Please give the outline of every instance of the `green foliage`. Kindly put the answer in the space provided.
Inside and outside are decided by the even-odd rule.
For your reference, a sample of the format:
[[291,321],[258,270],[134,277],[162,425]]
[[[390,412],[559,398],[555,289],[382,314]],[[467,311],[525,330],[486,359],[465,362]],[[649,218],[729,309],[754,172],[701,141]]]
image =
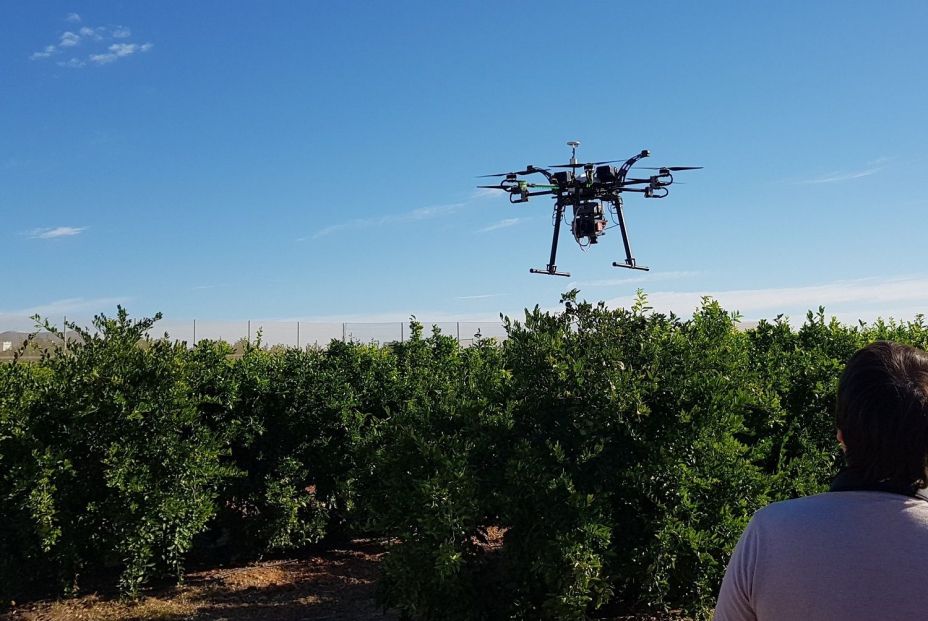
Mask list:
[[234,377],[236,396],[227,413],[228,425],[239,430],[229,436],[234,466],[244,474],[227,488],[222,522],[233,531],[232,541],[251,554],[295,549],[321,540],[324,536],[346,530],[358,512],[357,493],[358,480],[370,466],[358,460],[390,410],[396,377],[395,362],[389,352],[372,346],[334,341],[327,350],[289,350],[269,352],[251,346],[236,363]]
[[873,339],[888,339],[928,347],[924,319],[846,326],[813,311],[797,331],[782,316],[743,332],[732,315],[708,298],[689,320],[651,312],[643,293],[629,310],[579,301],[575,291],[563,296],[563,312],[527,311],[521,322],[508,320],[505,343],[478,339],[466,349],[437,331],[427,336],[414,320],[407,341],[380,346],[334,341],[323,349],[302,350],[202,341],[193,347],[147,336],[157,319],[131,320],[121,308],[115,318],[98,317],[89,331],[69,326],[78,335],[65,350],[47,352],[40,361],[0,364],[0,601],[49,584],[73,592],[82,574],[115,570],[122,590],[129,595],[159,576],[179,576],[187,554],[253,556],[297,550],[336,538],[360,534],[387,537],[394,541],[383,563],[381,601],[411,619],[580,619],[612,605],[683,609],[703,617],[712,606],[730,551],[753,512],[768,502],[823,491],[840,464],[832,413],[838,376],[850,354]]
[[16,365],[0,365],[0,602],[29,586],[29,577],[47,581],[55,578],[44,558],[61,538],[61,529],[56,512],[57,473],[67,473],[69,465],[62,460],[60,451],[44,446],[35,435],[29,413],[44,392],[48,390],[49,376],[35,367]]
[[707,302],[690,322],[647,312],[643,297],[631,310],[610,310],[601,304],[578,303],[573,293],[565,295],[563,314],[527,313],[524,324],[510,325],[506,359],[515,379],[516,442],[509,465],[512,566],[519,590],[519,606],[524,618],[582,618],[614,597],[657,605],[706,600],[715,584],[699,585],[739,534],[744,521],[718,520],[728,514],[743,516],[755,498],[753,471],[734,435],[742,431],[742,417],[757,399],[750,378],[743,374],[746,339],[716,304]]
[[409,341],[391,347],[397,361],[400,382],[395,413],[384,427],[370,460],[373,469],[365,482],[364,496],[370,507],[371,527],[399,539],[384,562],[381,590],[384,603],[416,618],[468,619],[494,602],[487,597],[486,558],[480,543],[484,538],[483,527],[498,520],[502,447],[506,444],[510,423],[504,393],[508,374],[502,368],[500,350],[491,342],[478,340],[472,347],[463,350],[455,339],[436,332],[423,339],[421,325],[412,321]]
[[[180,575],[184,554],[190,549],[194,535],[204,529],[215,511],[214,502],[221,479],[228,474],[219,459],[224,447],[217,436],[203,425],[185,377],[185,348],[146,336],[155,320],[132,321],[121,307],[116,318],[96,317],[93,332],[69,325],[80,335],[68,351],[46,356],[37,367],[15,365],[2,369],[11,390],[3,401],[3,427],[13,433],[3,433],[4,502],[4,516],[15,515],[14,529],[1,545],[30,568],[29,577],[56,576],[65,588],[75,588],[77,578],[85,567],[119,565],[121,589],[134,594],[146,580],[159,575]],[[32,528],[17,520],[31,520]]]

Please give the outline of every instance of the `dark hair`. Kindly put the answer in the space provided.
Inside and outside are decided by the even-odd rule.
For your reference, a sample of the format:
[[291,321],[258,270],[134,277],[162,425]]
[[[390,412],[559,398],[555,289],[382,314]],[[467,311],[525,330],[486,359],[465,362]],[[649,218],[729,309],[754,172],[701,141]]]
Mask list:
[[839,382],[836,413],[837,425],[844,437],[848,467],[865,481],[872,483],[889,482],[922,488],[928,483],[928,353],[914,347],[886,341],[878,341],[857,351],[848,362]]

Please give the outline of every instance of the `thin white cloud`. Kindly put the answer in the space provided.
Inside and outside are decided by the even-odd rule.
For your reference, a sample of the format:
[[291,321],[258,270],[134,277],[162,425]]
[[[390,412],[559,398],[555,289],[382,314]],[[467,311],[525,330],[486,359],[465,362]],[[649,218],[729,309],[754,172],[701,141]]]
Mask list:
[[479,295],[474,295],[458,296],[453,299],[460,300],[477,300],[488,299],[492,298],[501,297],[506,294],[477,294]]
[[305,316],[287,317],[274,319],[274,321],[289,322],[297,321],[322,324],[334,324],[338,325],[356,323],[361,324],[384,323],[403,323],[408,325],[410,317],[414,316],[426,326],[426,332],[428,332],[428,326],[433,323],[446,324],[457,322],[475,322],[500,325],[500,318],[498,313],[453,313],[445,311],[427,310],[420,309],[419,311],[388,311],[352,314]]
[[109,53],[104,54],[100,54],[90,55],[89,58],[90,61],[99,65],[106,64],[116,61],[118,58],[115,54]]
[[885,169],[887,164],[893,158],[885,157],[880,157],[875,160],[868,162],[864,168],[850,171],[835,171],[816,177],[799,181],[802,184],[821,184],[841,182],[867,177],[877,173]]
[[96,29],[84,26],[79,31],[80,36],[85,39],[89,39],[99,41],[103,39],[103,34],[101,34],[106,32],[106,29],[100,27],[96,28]]
[[[660,312],[673,312],[686,317],[699,307],[705,295],[717,300],[726,310],[741,312],[748,320],[785,314],[802,321],[807,310],[825,306],[826,311],[845,320],[849,318],[869,321],[879,317],[911,318],[915,309],[928,314],[928,276],[901,276],[890,278],[867,278],[796,287],[787,287],[707,291],[669,291],[647,292],[649,306]],[[634,302],[634,296],[630,295],[607,300],[610,307],[628,307]]]
[[518,224],[523,221],[523,218],[508,218],[483,228],[480,229],[476,232],[484,233],[510,227]]
[[[455,204],[442,205],[419,208],[403,213],[370,218],[360,218],[328,226],[314,233],[310,238],[315,239],[327,236],[341,230],[372,227],[398,223],[426,220],[448,215],[460,209],[465,203],[453,203]],[[305,241],[307,237],[301,237],[296,241]]]
[[94,314],[112,310],[117,305],[125,305],[131,298],[121,297],[85,298],[79,297],[73,297],[13,310],[0,310],[0,319],[25,318],[38,314],[43,317],[77,314]]
[[79,68],[83,67],[87,64],[77,57],[73,57],[66,61],[60,61],[56,63],[58,66],[70,68]]
[[701,272],[693,271],[669,271],[665,272],[648,272],[644,275],[628,277],[583,281],[570,281],[564,289],[568,290],[576,288],[582,290],[592,288],[622,286],[630,284],[638,284],[652,282],[659,282],[671,280],[688,279],[701,275]]
[[101,54],[93,54],[89,56],[89,60],[97,64],[107,64],[139,52],[147,52],[154,46],[150,43],[140,44],[130,43],[117,43],[109,46],[107,53]]
[[33,239],[52,239],[79,235],[89,227],[77,227],[61,226],[59,227],[34,229],[28,236]]
[[419,208],[413,210],[407,215],[410,217],[402,217],[400,221],[413,220],[423,220],[452,213],[462,206],[464,203],[455,203],[453,204],[441,205]]
[[58,53],[58,48],[54,45],[47,45],[42,51],[36,52],[30,55],[30,60],[36,60],[41,59],[48,58]]
[[79,44],[81,38],[79,35],[69,31],[65,31],[61,36],[58,46],[63,48],[66,47],[71,47],[75,46]]
[[[91,48],[82,56],[75,56],[65,61],[57,61],[58,66],[72,68],[83,68],[89,63],[96,65],[104,65],[135,54],[147,52],[154,48],[151,42],[137,43],[126,41],[132,34],[130,28],[123,26],[100,26],[94,27],[83,25],[76,32],[69,30],[60,35],[57,43],[49,45],[29,56],[30,60],[44,60],[64,50],[77,51],[78,46]],[[66,21],[77,24],[82,21],[79,15],[73,13],[66,16]]]

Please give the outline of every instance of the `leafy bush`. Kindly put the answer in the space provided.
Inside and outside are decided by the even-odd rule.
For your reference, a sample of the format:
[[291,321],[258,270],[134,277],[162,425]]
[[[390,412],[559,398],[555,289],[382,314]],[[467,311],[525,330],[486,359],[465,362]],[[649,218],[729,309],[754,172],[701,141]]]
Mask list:
[[4,399],[4,426],[14,428],[13,447],[3,446],[3,461],[9,460],[7,479],[13,481],[10,514],[32,520],[32,529],[18,521],[12,544],[14,556],[40,564],[37,576],[53,574],[72,587],[85,567],[119,566],[121,587],[132,594],[148,579],[162,575],[180,576],[184,554],[190,549],[195,534],[204,529],[214,513],[214,499],[227,470],[220,463],[223,444],[202,422],[185,378],[185,348],[164,340],[151,340],[147,335],[155,320],[132,321],[121,307],[115,318],[96,317],[93,332],[69,325],[80,337],[67,351],[45,356],[39,368],[8,367],[3,376],[25,380],[25,388],[13,392],[15,405]]
[[249,346],[234,368],[236,395],[227,414],[229,422],[240,430],[229,437],[234,466],[244,474],[224,492],[223,522],[231,528],[238,546],[251,554],[295,549],[350,529],[358,510],[356,483],[368,465],[358,461],[368,442],[389,412],[395,377],[394,362],[388,351],[371,346],[334,341],[326,350],[289,350],[270,352]]
[[49,374],[36,367],[10,364],[0,366],[0,603],[35,583],[52,582],[57,577],[47,557],[61,538],[61,527],[56,509],[56,495],[61,473],[68,474],[69,464],[65,462],[59,448],[46,445],[36,436],[33,422],[29,414],[43,393],[48,392]]
[[421,323],[412,322],[410,340],[390,348],[396,357],[400,382],[395,412],[383,429],[369,461],[373,470],[365,480],[364,497],[371,511],[371,527],[398,539],[383,562],[382,602],[418,618],[467,619],[495,602],[488,597],[487,560],[480,541],[485,541],[484,526],[497,522],[500,509],[498,493],[502,472],[502,453],[511,423],[504,394],[508,373],[502,368],[500,350],[492,341],[479,340],[464,350],[454,338],[436,332],[423,339]]
[[746,365],[747,339],[717,304],[707,302],[690,322],[649,312],[642,297],[631,310],[610,310],[601,304],[577,303],[573,293],[564,297],[565,312],[558,314],[527,312],[524,324],[510,324],[506,363],[514,375],[515,443],[509,463],[506,556],[517,589],[516,606],[524,618],[579,619],[614,598],[657,605],[702,602],[713,594],[724,554],[736,540],[748,514],[761,502],[763,486],[736,436],[744,430],[743,418],[762,401]]
[[73,591],[82,573],[118,570],[120,588],[131,595],[153,577],[179,576],[187,553],[257,556],[288,551],[359,533],[393,540],[383,564],[382,602],[415,619],[579,619],[610,606],[680,608],[704,617],[712,605],[731,549],[753,511],[769,502],[823,491],[840,464],[831,412],[840,369],[857,347],[882,338],[928,347],[924,318],[848,326],[811,312],[797,331],[782,316],[743,332],[734,317],[708,298],[690,320],[651,312],[643,295],[629,310],[579,301],[575,292],[565,295],[563,312],[527,311],[522,321],[508,321],[505,343],[479,339],[467,349],[436,331],[427,337],[414,320],[408,341],[379,346],[333,341],[327,348],[302,350],[202,341],[193,347],[147,337],[158,317],[133,322],[122,308],[115,318],[98,317],[67,349],[46,354],[39,362],[0,364],[0,600],[51,584]]
[[[384,526],[403,533],[402,544],[385,565],[386,601],[421,619],[470,618],[580,619],[608,603],[684,609],[700,617],[709,613],[730,553],[753,511],[772,501],[822,491],[839,466],[831,413],[838,374],[846,359],[861,345],[876,338],[923,342],[926,334],[920,319],[911,323],[848,327],[813,313],[797,332],[782,318],[746,332],[739,329],[736,318],[708,299],[690,320],[649,312],[644,296],[628,311],[578,301],[574,293],[564,296],[564,312],[527,311],[523,322],[507,322],[508,339],[503,346],[504,390],[495,393],[505,406],[506,424],[499,428],[461,424],[481,419],[465,396],[405,411],[411,422],[395,432],[407,443],[387,443],[395,462],[396,484],[387,496],[395,513],[406,521]],[[507,533],[497,566],[491,566],[478,543],[482,525],[500,525]],[[494,462],[474,461],[478,446],[493,444]],[[496,593],[496,607],[487,605],[488,594]],[[495,471],[498,463],[503,476],[480,476]]]

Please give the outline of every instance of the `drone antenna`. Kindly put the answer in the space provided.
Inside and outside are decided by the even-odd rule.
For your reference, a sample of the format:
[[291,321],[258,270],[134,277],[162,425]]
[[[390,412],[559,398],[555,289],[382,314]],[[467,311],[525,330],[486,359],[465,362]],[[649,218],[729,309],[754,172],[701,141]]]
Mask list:
[[572,140],[566,143],[572,150],[572,154],[570,164],[575,165],[577,164],[576,153],[576,149],[581,145],[580,141]]

